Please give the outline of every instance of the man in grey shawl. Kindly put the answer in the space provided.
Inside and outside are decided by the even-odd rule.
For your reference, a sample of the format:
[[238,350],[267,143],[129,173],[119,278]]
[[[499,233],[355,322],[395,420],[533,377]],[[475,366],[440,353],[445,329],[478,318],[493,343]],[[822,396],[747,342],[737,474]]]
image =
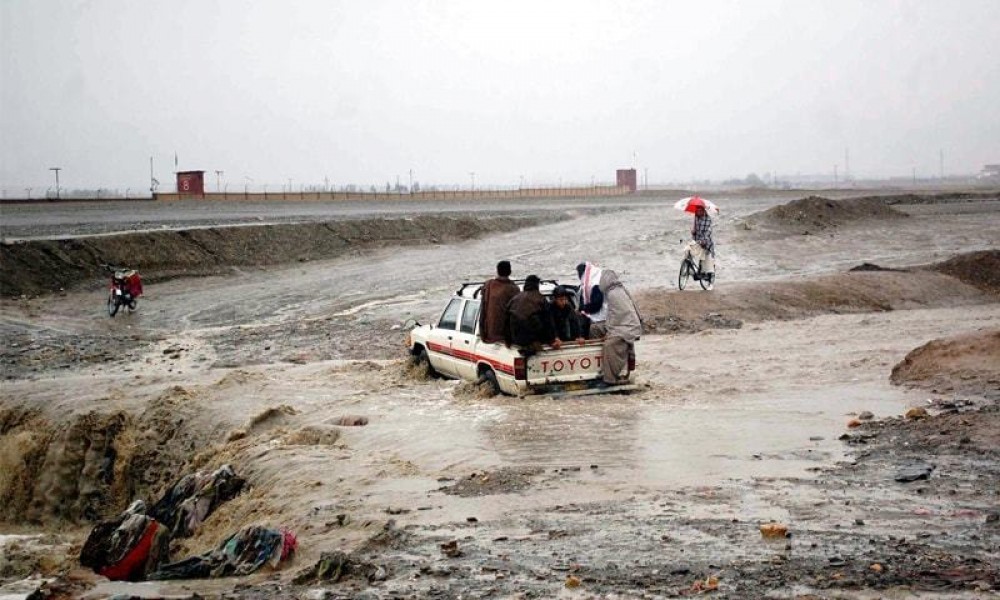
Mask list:
[[[630,357],[634,359],[634,343],[642,335],[642,325],[640,316],[630,295],[618,278],[616,272],[606,269],[601,269],[590,263],[581,263],[576,268],[581,281],[581,290],[584,294],[583,311],[591,315],[601,313],[604,320],[592,322],[590,338],[603,338],[602,383],[601,387],[625,383],[628,379],[618,379],[627,367]],[[602,306],[595,306],[599,302]]]

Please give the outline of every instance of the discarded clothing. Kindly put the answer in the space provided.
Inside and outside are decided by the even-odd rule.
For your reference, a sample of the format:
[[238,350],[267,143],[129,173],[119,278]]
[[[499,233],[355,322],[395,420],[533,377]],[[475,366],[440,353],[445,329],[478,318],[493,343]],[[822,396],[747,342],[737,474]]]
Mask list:
[[249,575],[267,564],[273,568],[293,555],[297,547],[297,540],[295,535],[287,529],[274,529],[253,525],[244,528],[224,541],[213,551],[165,565],[148,577],[153,580],[165,580]]
[[225,465],[211,473],[201,471],[186,475],[176,482],[156,503],[149,514],[165,525],[171,532],[174,537],[189,537],[218,506],[234,497],[242,490],[245,480],[237,476],[230,465]]
[[137,500],[124,512],[114,519],[99,523],[90,533],[81,550],[80,559],[81,564],[112,580],[139,581],[145,579],[148,573],[158,568],[159,564],[167,558],[169,538],[169,531],[154,519],[145,515],[145,504]]
[[388,577],[386,567],[360,560],[342,551],[334,551],[332,552],[323,552],[319,560],[313,565],[299,572],[293,580],[293,584],[300,585],[321,582],[338,583],[343,579],[358,576],[371,582],[384,580]]

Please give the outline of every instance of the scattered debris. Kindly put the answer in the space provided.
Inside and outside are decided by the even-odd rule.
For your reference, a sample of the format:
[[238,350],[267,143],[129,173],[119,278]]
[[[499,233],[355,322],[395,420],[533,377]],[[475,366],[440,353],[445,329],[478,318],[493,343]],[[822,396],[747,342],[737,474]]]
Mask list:
[[169,488],[150,510],[150,516],[166,526],[173,537],[190,537],[201,523],[220,505],[238,495],[245,484],[245,480],[237,476],[231,466],[227,464],[212,472],[201,471],[183,476]]
[[342,551],[335,551],[331,552],[323,552],[319,560],[313,565],[299,572],[292,581],[297,585],[322,582],[337,583],[345,579],[358,576],[370,582],[384,581],[388,576],[388,571],[384,566],[364,561]]
[[441,552],[446,556],[452,558],[462,556],[462,552],[458,547],[458,540],[453,540],[448,542],[442,543],[440,546]]
[[217,548],[209,552],[164,565],[148,576],[151,580],[193,579],[249,575],[267,564],[273,569],[293,556],[297,547],[297,537],[287,529],[273,529],[257,525],[251,525],[226,538]]
[[769,539],[789,537],[788,527],[786,525],[778,523],[768,523],[760,526],[759,530],[763,537]]
[[145,515],[145,503],[137,500],[116,518],[99,523],[89,534],[80,553],[80,562],[82,566],[90,568],[95,572],[112,580],[142,581],[167,558],[170,535],[169,530],[153,518]]
[[895,477],[895,481],[900,482],[910,482],[928,479],[935,468],[934,465],[920,461],[914,461],[904,465],[897,470]]

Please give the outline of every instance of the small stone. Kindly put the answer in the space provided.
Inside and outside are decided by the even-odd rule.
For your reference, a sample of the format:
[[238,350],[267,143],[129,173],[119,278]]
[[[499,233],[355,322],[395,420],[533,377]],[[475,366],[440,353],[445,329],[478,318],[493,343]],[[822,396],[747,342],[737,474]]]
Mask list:
[[776,538],[783,538],[788,537],[788,529],[786,525],[778,523],[768,523],[760,526],[759,530],[763,537],[771,539]]
[[914,420],[926,418],[930,415],[928,413],[925,408],[919,407],[915,407],[906,411],[905,416],[908,419]]
[[873,419],[874,418],[874,414],[872,412],[868,411],[864,411],[859,414],[857,418],[862,421],[868,421]]
[[565,587],[571,589],[578,588],[581,584],[580,578],[574,575],[569,575],[565,582]]

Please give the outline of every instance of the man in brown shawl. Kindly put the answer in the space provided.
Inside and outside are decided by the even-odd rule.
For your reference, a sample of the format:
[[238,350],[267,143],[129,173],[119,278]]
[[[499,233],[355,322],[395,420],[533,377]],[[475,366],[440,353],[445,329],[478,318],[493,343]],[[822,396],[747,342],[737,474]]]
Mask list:
[[504,327],[506,319],[506,308],[511,299],[520,292],[519,287],[510,280],[511,266],[509,261],[503,260],[498,263],[496,267],[497,276],[485,282],[481,290],[481,304],[479,314],[479,330],[481,339],[488,343],[498,343],[504,341]]

